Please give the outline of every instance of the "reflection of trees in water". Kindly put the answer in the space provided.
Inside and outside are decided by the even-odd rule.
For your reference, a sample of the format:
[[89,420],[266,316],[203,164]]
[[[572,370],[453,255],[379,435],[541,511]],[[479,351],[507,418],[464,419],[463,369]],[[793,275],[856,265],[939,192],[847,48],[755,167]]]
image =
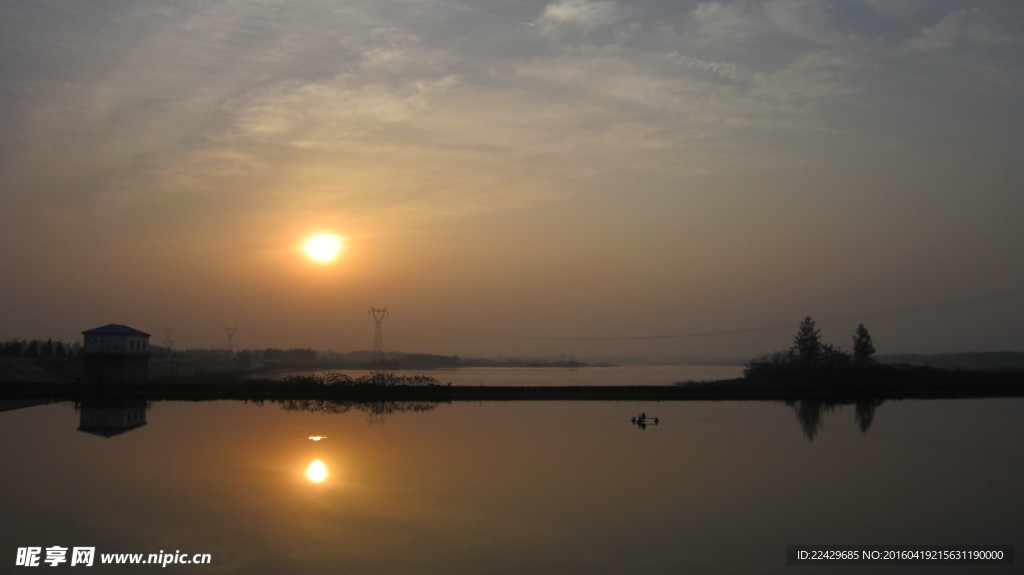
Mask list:
[[787,405],[794,408],[798,419],[805,435],[809,440],[813,440],[816,436],[822,425],[822,415],[824,410],[831,411],[836,407],[819,400],[806,400],[788,401]]
[[840,400],[802,399],[785,402],[787,406],[794,408],[804,434],[809,440],[813,441],[823,425],[823,414],[834,411],[841,406],[855,405],[855,421],[862,432],[866,433],[873,422],[876,408],[882,404],[884,400],[876,399]]
[[855,418],[862,432],[866,433],[868,429],[873,421],[875,413],[875,409],[882,404],[884,400],[878,399],[860,400],[855,403]]
[[384,401],[358,402],[347,400],[315,399],[304,399],[300,400],[284,400],[276,401],[284,411],[303,411],[324,414],[343,414],[353,410],[366,413],[370,423],[384,423],[389,415],[396,413],[417,412],[426,412],[436,408],[437,403],[422,401]]
[[375,372],[353,378],[344,372],[324,372],[309,374],[288,376],[281,379],[284,384],[300,386],[305,385],[337,387],[368,386],[388,387],[397,386],[415,386],[434,385],[438,383],[436,379],[425,375],[401,375],[389,372]]

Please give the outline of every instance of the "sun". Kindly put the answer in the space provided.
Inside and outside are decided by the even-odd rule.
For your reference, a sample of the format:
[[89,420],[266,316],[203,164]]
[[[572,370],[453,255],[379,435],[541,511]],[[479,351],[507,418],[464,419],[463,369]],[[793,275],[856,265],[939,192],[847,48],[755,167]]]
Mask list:
[[306,470],[306,476],[309,481],[315,483],[321,483],[326,480],[328,473],[326,466],[321,460],[317,459],[310,463]]
[[342,238],[335,234],[319,234],[306,239],[302,247],[307,256],[316,261],[322,263],[326,263],[336,260],[342,250]]

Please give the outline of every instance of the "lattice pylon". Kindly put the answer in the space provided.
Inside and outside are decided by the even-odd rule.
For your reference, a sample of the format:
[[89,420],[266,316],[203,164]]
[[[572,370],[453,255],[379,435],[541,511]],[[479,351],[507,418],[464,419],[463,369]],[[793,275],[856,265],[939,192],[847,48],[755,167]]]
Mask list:
[[234,326],[230,327],[225,326],[224,330],[227,336],[227,347],[229,352],[233,352],[233,338],[237,329],[238,328]]
[[385,316],[389,314],[386,307],[382,308],[377,308],[371,307],[369,313],[375,321],[375,326],[372,353],[372,361],[375,363],[379,361],[383,351],[383,336],[382,323]]

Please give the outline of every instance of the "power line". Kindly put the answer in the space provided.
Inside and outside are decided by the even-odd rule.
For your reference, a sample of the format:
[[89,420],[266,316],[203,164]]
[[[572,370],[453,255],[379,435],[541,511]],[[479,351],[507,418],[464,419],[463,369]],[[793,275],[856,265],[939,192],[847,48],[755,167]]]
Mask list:
[[[397,318],[408,325],[424,330],[461,335],[497,339],[543,341],[562,341],[597,342],[683,339],[768,332],[790,329],[794,326],[790,323],[726,330],[668,334],[604,337],[561,337],[506,334],[465,330],[434,326]],[[1024,288],[1018,288],[1013,290],[978,296],[943,301],[934,303],[863,314],[817,320],[817,324],[829,324],[890,318],[1005,301],[1024,297]]]
[[834,323],[858,320],[884,319],[889,317],[893,317],[953,309],[1003,301],[1024,297],[1024,288],[1019,288],[1009,291],[957,299],[890,310],[826,320],[822,323]]

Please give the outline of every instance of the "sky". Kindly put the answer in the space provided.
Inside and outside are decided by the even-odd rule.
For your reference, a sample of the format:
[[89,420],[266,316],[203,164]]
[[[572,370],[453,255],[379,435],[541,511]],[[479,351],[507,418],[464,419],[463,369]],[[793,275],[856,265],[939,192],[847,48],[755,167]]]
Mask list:
[[[870,0],[824,1],[401,0],[103,1],[0,1],[0,338],[81,340],[80,331],[115,322],[148,331],[158,345],[170,334],[177,348],[226,347],[225,326],[236,327],[235,348],[296,347],[350,351],[371,349],[374,324],[369,307],[388,307],[383,329],[385,350],[479,356],[747,357],[788,347],[804,315],[815,318],[825,341],[849,350],[855,325],[865,322],[880,353],[1024,350],[1024,161],[1024,8],[1019,1]],[[343,236],[342,256],[327,264],[312,261],[298,249],[306,237],[323,231]]]

